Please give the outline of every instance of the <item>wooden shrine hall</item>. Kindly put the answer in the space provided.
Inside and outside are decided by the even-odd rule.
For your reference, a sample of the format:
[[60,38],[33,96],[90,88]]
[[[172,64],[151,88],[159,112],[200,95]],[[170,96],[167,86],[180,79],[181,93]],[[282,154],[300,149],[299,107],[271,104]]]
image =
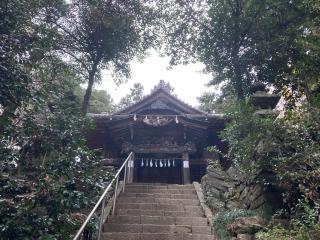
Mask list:
[[130,181],[135,182],[163,183],[187,184],[193,181],[200,181],[206,170],[207,159],[213,155],[206,150],[208,146],[216,146],[221,149],[225,148],[224,144],[218,139],[218,135],[224,126],[224,121],[221,115],[215,114],[208,114],[192,107],[172,95],[166,87],[163,81],[159,81],[161,82],[152,90],[151,94],[145,97],[140,101],[120,111],[110,114],[89,114],[94,120],[96,127],[87,134],[87,138],[88,146],[92,149],[103,149],[104,160],[102,162],[103,165],[120,166],[130,152],[134,152],[134,160],[130,161],[129,167],[131,171]]

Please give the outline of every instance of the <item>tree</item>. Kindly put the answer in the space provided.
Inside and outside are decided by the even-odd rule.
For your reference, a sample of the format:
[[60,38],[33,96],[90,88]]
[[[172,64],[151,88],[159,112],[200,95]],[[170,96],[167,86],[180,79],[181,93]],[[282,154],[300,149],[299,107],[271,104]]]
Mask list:
[[[295,38],[290,47],[290,55],[288,56],[289,62],[284,68],[281,75],[283,81],[277,81],[276,84],[286,90],[284,95],[291,105],[295,105],[295,98],[301,99],[301,96],[305,96],[310,105],[320,107],[320,80],[319,76],[320,68],[320,36],[319,32],[320,26],[320,6],[318,1],[308,0],[298,1],[297,7],[302,17],[303,15],[303,20],[301,24],[296,26],[300,31],[300,34]],[[292,31],[296,29],[288,29]]]
[[[133,88],[130,89],[130,93],[126,95],[127,96],[121,98],[119,103],[116,108],[120,110],[130,106],[140,101],[144,96],[144,88],[141,83],[135,83],[133,87]],[[174,89],[170,84],[169,82],[165,82],[164,80],[160,80],[159,84],[156,86],[155,87],[153,91],[160,87],[165,89],[171,94],[173,94],[174,90]]]
[[[101,90],[93,89],[91,98],[90,98],[88,110],[89,113],[100,113],[105,112],[110,113],[114,111],[115,109],[115,105],[111,96],[105,90]],[[74,90],[75,95],[82,101],[80,101],[82,104],[84,94],[86,90],[79,86],[76,86]]]
[[82,209],[90,208],[99,195],[106,181],[110,181],[111,171],[107,173],[99,167],[99,160],[86,148],[85,143],[84,133],[91,124],[90,120],[85,118],[81,112],[80,103],[73,93],[75,85],[79,85],[79,77],[72,67],[60,59],[53,50],[59,38],[57,28],[51,23],[64,9],[64,1],[40,0],[6,0],[0,2],[0,109],[4,112],[0,112],[0,219],[1,239],[69,239],[78,228],[80,223],[78,217]]
[[3,112],[0,115],[0,125],[7,124],[8,118],[12,116],[17,108],[27,99],[31,97],[32,83],[31,71],[33,70],[33,64],[39,62],[48,55],[52,48],[51,43],[56,36],[55,31],[50,24],[50,19],[58,12],[63,11],[63,5],[61,1],[37,1],[13,0],[11,1],[5,0],[0,2],[0,14],[1,16],[0,25],[0,108]]
[[200,103],[200,109],[208,113],[210,113],[214,112],[215,108],[215,98],[213,94],[209,92],[206,92],[201,95],[201,96],[197,98]]
[[[302,76],[308,76],[307,72],[316,75],[319,71],[319,36],[316,30],[318,25],[316,14],[318,10],[314,10],[315,2],[306,0],[294,1],[267,0],[261,1],[240,0],[222,1],[215,0],[201,1],[196,0],[190,1],[168,1],[163,9],[163,15],[167,17],[166,38],[167,45],[165,52],[172,57],[171,63],[175,64],[188,61],[199,61],[205,64],[205,71],[213,75],[212,85],[220,85],[223,92],[230,94],[242,100],[248,92],[253,82],[260,81],[275,85],[279,91],[285,87],[301,91],[309,80]],[[175,21],[169,21],[174,16]]]
[[94,89],[92,93],[92,96],[90,100],[89,107],[89,112],[92,113],[100,113],[104,112],[109,113],[113,112],[115,108],[112,97],[104,90],[96,90]]
[[167,90],[169,93],[174,95],[174,87],[171,86],[170,82],[165,82],[164,80],[160,80],[158,86],[155,87],[156,90],[159,86],[160,87]]
[[119,103],[117,106],[118,109],[120,110],[130,106],[135,103],[136,103],[142,99],[144,94],[143,95],[144,89],[144,88],[141,83],[135,83],[133,87],[133,88],[130,89],[130,93],[126,95],[127,96],[121,98]]
[[83,112],[87,113],[93,86],[95,82],[100,79],[100,69],[112,69],[118,77],[116,81],[123,82],[123,77],[128,78],[130,74],[129,62],[134,56],[138,56],[142,57],[147,49],[152,45],[155,39],[150,25],[153,21],[154,17],[150,9],[139,0],[122,1],[116,1],[96,0],[92,1],[84,0],[74,0],[69,4],[67,16],[56,20],[57,25],[63,34],[59,48],[76,62],[88,84],[84,97],[82,108]]

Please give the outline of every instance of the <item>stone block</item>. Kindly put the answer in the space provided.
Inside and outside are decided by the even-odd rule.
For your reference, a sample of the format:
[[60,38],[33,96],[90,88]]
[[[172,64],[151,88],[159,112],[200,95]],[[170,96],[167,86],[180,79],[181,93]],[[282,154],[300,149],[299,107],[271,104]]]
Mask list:
[[140,240],[140,234],[138,233],[119,233],[114,232],[110,233],[103,233],[101,239],[104,240]]
[[211,234],[211,227],[207,226],[192,226],[192,233],[195,234]]
[[109,232],[119,232],[136,233],[141,233],[142,231],[142,225],[138,224],[123,224],[107,223],[104,227],[104,231]]
[[235,234],[253,234],[263,229],[266,224],[266,221],[260,217],[256,216],[252,216],[254,217],[241,217],[237,218],[234,222],[228,225],[227,224],[227,229],[231,232]]
[[122,223],[139,224],[141,223],[140,216],[123,215],[119,215],[117,216],[109,216],[107,220],[108,223]]
[[174,217],[164,216],[146,216],[142,215],[141,218],[141,223],[144,224],[153,224],[164,225],[168,225],[175,224],[175,219]]
[[183,240],[183,238],[182,234],[163,233],[162,233],[144,233],[140,235],[140,240]]
[[142,228],[143,233],[170,233],[174,232],[172,231],[172,227],[174,227],[175,226],[165,225],[158,225],[144,224]]
[[254,238],[254,236],[250,234],[238,234],[236,239],[239,240],[253,240]]
[[184,225],[199,226],[207,226],[208,224],[208,220],[206,218],[202,217],[176,217],[175,220],[176,225],[181,225],[186,224]]

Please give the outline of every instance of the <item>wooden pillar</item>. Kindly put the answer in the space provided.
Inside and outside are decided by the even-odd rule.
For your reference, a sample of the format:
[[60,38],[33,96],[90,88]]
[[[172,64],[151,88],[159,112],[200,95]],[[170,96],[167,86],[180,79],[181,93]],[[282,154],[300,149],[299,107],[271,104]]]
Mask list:
[[182,155],[182,160],[183,162],[182,167],[183,183],[184,184],[189,184],[191,183],[190,174],[189,160],[189,156],[188,152],[184,152]]
[[134,152],[131,157],[131,160],[130,158],[128,162],[127,177],[127,183],[132,183],[134,179],[134,165],[135,167],[134,161],[135,159]]

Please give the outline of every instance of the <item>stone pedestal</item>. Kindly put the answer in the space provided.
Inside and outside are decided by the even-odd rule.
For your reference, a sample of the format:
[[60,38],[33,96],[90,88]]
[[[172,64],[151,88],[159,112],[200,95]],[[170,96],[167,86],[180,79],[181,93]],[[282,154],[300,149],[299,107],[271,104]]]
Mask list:
[[183,162],[182,167],[183,183],[184,184],[189,184],[191,183],[190,174],[189,156],[190,155],[186,152],[184,152],[182,155],[182,160]]

